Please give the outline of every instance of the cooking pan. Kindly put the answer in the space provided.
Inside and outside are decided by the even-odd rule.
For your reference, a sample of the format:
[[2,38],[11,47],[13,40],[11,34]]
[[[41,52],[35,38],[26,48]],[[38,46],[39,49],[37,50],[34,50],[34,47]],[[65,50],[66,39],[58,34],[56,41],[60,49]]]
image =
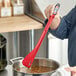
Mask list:
[[[57,72],[58,74],[57,76],[61,76],[60,72],[57,72],[57,69],[59,69],[60,66],[59,63],[56,61],[51,59],[47,59],[47,58],[39,58],[39,57],[38,58],[37,57],[34,59],[34,61],[32,65],[31,68],[29,69],[30,70],[30,69],[33,69],[33,71],[30,72],[30,71],[28,71],[28,68],[26,68],[25,66],[23,66],[22,61],[24,59],[23,57],[18,57],[18,58],[15,58],[10,60],[11,63],[12,63],[12,67],[13,67],[13,76],[52,76],[55,73]],[[50,70],[47,70],[47,68],[44,68],[44,72],[42,71],[42,67],[47,67],[50,68]],[[37,67],[41,67],[40,71],[38,71],[39,69],[36,69]],[[36,71],[34,72],[34,69],[32,67],[34,67]],[[23,69],[23,68],[25,68]],[[38,72],[37,71],[38,71]]]

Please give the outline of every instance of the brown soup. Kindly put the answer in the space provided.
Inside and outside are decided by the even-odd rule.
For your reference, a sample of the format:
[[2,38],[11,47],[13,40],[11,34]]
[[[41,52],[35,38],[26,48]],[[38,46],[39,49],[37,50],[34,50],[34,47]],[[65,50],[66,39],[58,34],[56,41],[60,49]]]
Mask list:
[[19,72],[28,73],[34,73],[32,74],[37,73],[42,73],[49,72],[54,70],[54,68],[52,67],[40,66],[33,66],[30,68],[23,67],[15,69]]

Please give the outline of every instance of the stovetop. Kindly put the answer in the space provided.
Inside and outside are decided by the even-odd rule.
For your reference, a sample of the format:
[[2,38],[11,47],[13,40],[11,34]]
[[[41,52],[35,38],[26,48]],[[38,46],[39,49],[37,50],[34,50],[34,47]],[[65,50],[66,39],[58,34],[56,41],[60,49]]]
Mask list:
[[6,69],[0,72],[0,76],[13,76],[12,65],[7,65],[7,67],[5,68]]

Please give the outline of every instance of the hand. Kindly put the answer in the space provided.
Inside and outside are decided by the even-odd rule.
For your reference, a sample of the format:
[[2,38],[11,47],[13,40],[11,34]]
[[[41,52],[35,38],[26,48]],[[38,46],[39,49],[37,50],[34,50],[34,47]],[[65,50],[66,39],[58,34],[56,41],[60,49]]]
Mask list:
[[[60,22],[60,18],[59,13],[58,11],[56,16],[55,14],[55,18],[54,18],[50,27],[51,29],[55,29],[59,26]],[[48,19],[49,19],[49,18],[53,13],[54,7],[56,6],[52,5],[49,5],[45,10],[45,14]]]
[[71,72],[71,76],[76,76],[76,66],[74,67],[69,67],[65,68],[66,71]]

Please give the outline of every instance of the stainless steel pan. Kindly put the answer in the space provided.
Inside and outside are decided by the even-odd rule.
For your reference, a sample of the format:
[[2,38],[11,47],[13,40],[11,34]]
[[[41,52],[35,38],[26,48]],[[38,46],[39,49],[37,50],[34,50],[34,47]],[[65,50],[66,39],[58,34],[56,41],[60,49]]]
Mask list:
[[[20,72],[22,71],[18,70],[18,68],[22,68],[26,66],[23,66],[22,62],[23,58],[21,57],[19,57],[17,58],[9,60],[12,62],[13,70],[13,76],[50,76],[54,73],[56,72],[59,67],[59,63],[53,60],[45,58],[35,58],[34,62],[33,62],[32,66],[41,66],[52,67],[53,69],[53,70],[46,72],[42,73],[44,72],[40,73],[27,73],[26,71]],[[46,70],[46,69],[45,68],[45,70]]]

